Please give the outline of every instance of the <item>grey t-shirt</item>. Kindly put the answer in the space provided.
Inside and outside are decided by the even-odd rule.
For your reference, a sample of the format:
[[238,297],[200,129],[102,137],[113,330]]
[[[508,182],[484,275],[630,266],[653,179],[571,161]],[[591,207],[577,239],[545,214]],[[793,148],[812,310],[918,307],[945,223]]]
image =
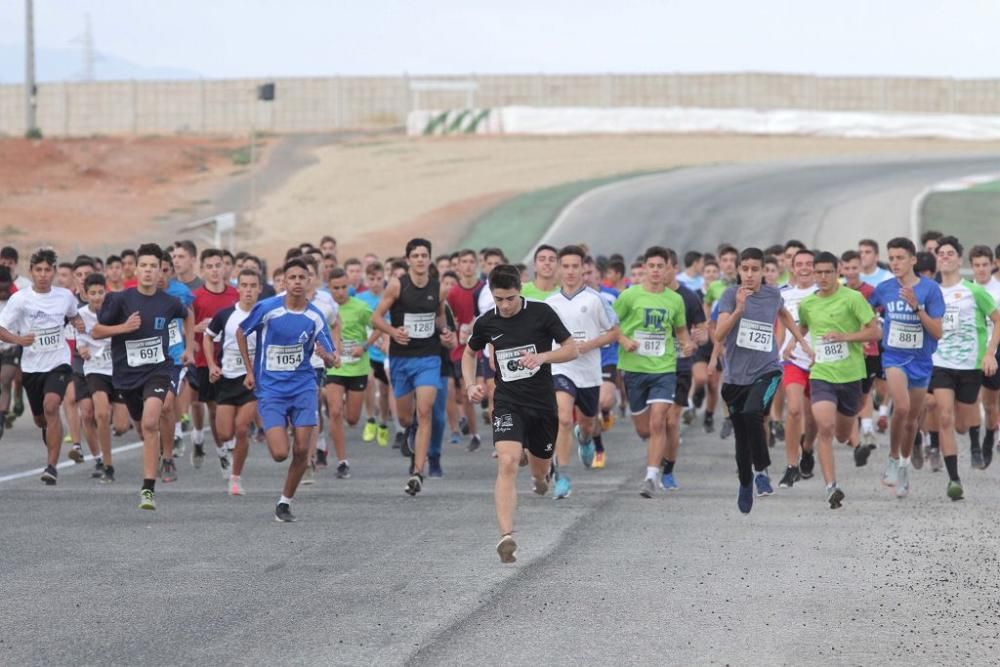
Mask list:
[[188,288],[192,292],[193,292],[204,285],[204,281],[200,277],[196,276],[190,281],[182,281]]
[[[724,342],[725,353],[723,382],[728,384],[751,385],[764,374],[780,370],[778,342],[774,334],[775,323],[783,302],[780,289],[763,284],[760,289],[747,299],[743,314],[734,324]],[[726,289],[719,301],[719,312],[732,313],[736,307],[735,297],[738,287],[734,286]]]

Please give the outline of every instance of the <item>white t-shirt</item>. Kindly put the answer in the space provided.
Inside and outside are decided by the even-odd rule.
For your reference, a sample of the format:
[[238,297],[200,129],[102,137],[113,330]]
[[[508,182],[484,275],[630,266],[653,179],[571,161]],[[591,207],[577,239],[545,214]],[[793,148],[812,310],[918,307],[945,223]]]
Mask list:
[[18,291],[29,290],[31,289],[33,285],[32,280],[22,275],[18,275],[14,280],[14,284]]
[[495,301],[490,290],[488,285],[484,285],[480,292],[477,303],[478,312],[481,314],[491,311],[495,308]]
[[77,334],[77,347],[85,346],[90,354],[90,359],[84,360],[83,369],[84,375],[98,374],[111,376],[113,369],[111,353],[111,338],[96,339],[92,338],[91,333],[97,321],[97,315],[91,310],[91,306],[87,305],[79,309],[79,314],[85,323],[85,332]]
[[17,335],[35,334],[34,344],[24,348],[21,361],[22,371],[26,373],[41,373],[50,371],[59,366],[71,364],[71,354],[65,333],[66,319],[74,317],[78,314],[76,297],[67,289],[53,286],[48,293],[38,293],[31,287],[13,294],[0,314],[0,326]]
[[[797,324],[799,324],[799,305],[803,299],[817,291],[816,285],[805,288],[800,288],[789,285],[781,289],[780,293],[783,300],[785,309],[790,313]],[[807,371],[811,365],[811,361],[799,344],[796,342],[791,358],[793,364]],[[781,350],[784,350],[794,338],[787,330]]]
[[[0,351],[8,351],[18,346],[11,343],[0,341]],[[2,313],[7,304],[7,300],[0,300],[0,313]]]
[[[596,338],[613,327],[617,321],[614,312],[598,292],[588,287],[583,288],[570,297],[560,291],[547,298],[544,302],[552,307],[575,339],[579,342]],[[575,360],[564,363],[553,363],[551,369],[552,375],[565,375],[579,388],[596,387],[602,383],[600,348],[596,348],[579,355]],[[558,349],[557,343],[552,349]]]
[[[217,318],[213,318],[213,322],[204,332],[216,343],[222,342],[221,349],[221,368],[222,376],[227,379],[235,379],[245,376],[247,372],[239,348],[237,337],[237,330],[242,322],[249,316],[250,311],[243,311],[238,303],[233,306],[232,311],[228,316],[223,327],[218,331],[214,330],[213,326]],[[255,332],[246,337],[249,357],[253,361],[255,354],[257,335]]]
[[[329,292],[317,291],[311,302],[315,306],[322,312],[328,327],[333,326],[338,319],[339,308],[335,300]],[[315,351],[310,359],[311,365],[314,369],[321,369],[325,367],[321,357]]]

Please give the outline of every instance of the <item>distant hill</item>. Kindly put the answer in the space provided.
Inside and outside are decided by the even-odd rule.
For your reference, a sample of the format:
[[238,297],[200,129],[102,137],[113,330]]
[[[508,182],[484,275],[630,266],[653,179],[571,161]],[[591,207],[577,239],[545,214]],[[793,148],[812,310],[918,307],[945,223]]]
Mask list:
[[[113,80],[198,79],[204,76],[198,72],[179,68],[148,66],[134,63],[114,55],[97,51],[95,62],[95,79],[100,80]],[[83,78],[83,60],[80,48],[70,49],[36,48],[36,79],[41,82],[78,81]],[[24,45],[0,44],[0,83],[22,83],[24,79]]]

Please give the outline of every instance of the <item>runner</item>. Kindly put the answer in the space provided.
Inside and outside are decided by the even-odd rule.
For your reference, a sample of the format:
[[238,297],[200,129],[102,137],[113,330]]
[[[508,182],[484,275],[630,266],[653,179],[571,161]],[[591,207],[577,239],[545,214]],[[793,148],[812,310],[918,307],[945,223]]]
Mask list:
[[[13,384],[19,371],[21,352],[21,347],[15,344],[0,341],[0,438],[2,438],[11,404]],[[4,310],[11,295],[16,288],[10,270],[7,266],[0,265],[0,314]]]
[[557,263],[557,249],[550,245],[542,245],[535,249],[533,258],[534,268],[534,281],[523,284],[522,295],[533,300],[543,301],[558,291],[559,287],[556,275]]
[[[552,389],[551,363],[571,362],[577,355],[576,343],[553,309],[546,304],[529,300],[521,296],[522,283],[516,267],[501,264],[489,274],[489,286],[496,304],[493,311],[485,313],[476,320],[462,360],[463,375],[468,399],[475,404],[485,397],[483,386],[476,382],[476,353],[493,344],[492,357],[497,369],[495,404],[493,419],[494,445],[497,452],[497,476],[495,488],[495,506],[501,538],[496,548],[502,563],[515,563],[517,547],[513,534],[517,498],[516,481],[519,465],[527,454],[536,495],[545,495],[548,487],[547,476],[558,430],[558,412]],[[561,347],[552,350],[553,341],[560,343]]]
[[47,464],[40,479],[49,486],[57,483],[57,465],[63,438],[60,410],[67,387],[72,380],[70,349],[65,338],[65,327],[68,321],[77,332],[83,330],[85,324],[78,314],[76,297],[67,289],[53,285],[57,263],[55,252],[48,249],[39,249],[30,257],[29,264],[32,285],[11,295],[0,316],[0,342],[22,346],[21,367],[24,386],[35,423],[42,431],[42,438],[47,448]]
[[[389,380],[385,367],[386,361],[385,353],[386,339],[385,335],[377,334],[368,349],[370,364],[370,377],[375,381],[369,383],[366,401],[369,416],[362,433],[363,442],[376,441],[379,446],[384,447],[388,446],[389,436],[388,424],[391,417],[389,398],[390,393]],[[366,283],[369,288],[357,296],[374,312],[381,298],[385,288],[384,267],[382,263],[376,260],[366,266]],[[371,335],[373,330],[370,325],[367,335]]]
[[[592,469],[603,469],[606,465],[606,451],[604,446],[602,432],[610,430],[614,423],[613,409],[617,400],[621,381],[617,368],[619,345],[616,338],[610,344],[601,347],[601,374],[602,380],[600,388],[599,403],[600,414],[593,420],[595,431],[593,437],[595,451]],[[585,284],[597,291],[613,315],[613,304],[620,294],[617,288],[609,286],[603,283],[595,265],[587,258],[584,265],[584,276]],[[621,276],[620,272],[608,270],[612,277]],[[617,264],[623,269],[624,264],[619,261]],[[616,262],[612,260],[609,265]]]
[[[440,283],[429,275],[431,244],[426,239],[414,238],[406,244],[407,271],[402,277],[391,279],[371,319],[375,328],[390,336],[389,368],[400,424],[411,431],[415,446],[412,452],[410,476],[405,487],[405,492],[414,497],[423,489],[423,475],[430,442],[432,412],[440,376],[440,343],[436,328],[444,326],[443,305],[440,298]],[[387,312],[391,315],[391,323],[384,320]]]
[[477,274],[477,259],[475,251],[466,248],[458,252],[458,284],[448,292],[447,301],[455,316],[458,329],[458,345],[450,354],[456,372],[453,382],[455,400],[459,407],[464,421],[461,421],[462,430],[470,436],[468,451],[474,451],[479,448],[481,441],[478,431],[476,415],[476,406],[464,398],[466,392],[461,391],[461,359],[477,313],[476,302],[476,294],[485,286],[485,281],[481,280]]
[[[247,369],[237,341],[237,331],[257,303],[261,290],[261,275],[252,268],[243,268],[237,278],[238,303],[219,311],[205,329],[203,341],[204,353],[209,369],[209,382],[213,384],[217,403],[215,411],[216,431],[223,442],[235,439],[232,466],[227,485],[229,495],[245,495],[241,479],[249,448],[249,431],[257,416],[257,398],[245,384]],[[246,337],[248,350],[251,354],[256,350],[257,334],[253,333]]]
[[[937,266],[941,276],[940,286],[945,306],[942,322],[942,334],[933,355],[933,370],[930,386],[933,394],[938,425],[940,447],[950,480],[946,494],[954,501],[963,498],[963,490],[957,470],[957,448],[955,430],[970,434],[971,465],[975,469],[985,468],[979,437],[980,423],[979,395],[983,376],[995,376],[997,369],[996,356],[1000,335],[996,324],[1000,322],[1000,314],[991,295],[977,283],[962,279],[960,272],[963,250],[961,243],[954,236],[942,236],[937,241]],[[987,339],[987,321],[994,324],[991,334]]]
[[[881,353],[879,347],[880,338],[864,342],[863,347],[866,370],[862,383],[862,407],[860,413],[860,442],[871,450],[878,446],[875,438],[873,417],[874,409],[872,393],[876,380],[882,376]],[[852,249],[841,254],[840,267],[845,286],[859,292],[868,302],[874,292],[874,287],[860,280],[860,254]]]
[[124,289],[124,285],[122,261],[120,256],[112,254],[107,257],[105,261],[105,276],[107,287],[107,291],[114,292],[120,291]]
[[775,322],[780,322],[810,357],[811,350],[793,318],[783,305],[781,291],[763,283],[763,252],[757,248],[746,248],[739,256],[739,271],[740,285],[728,288],[719,299],[719,315],[714,339],[725,347],[724,382],[721,395],[728,405],[734,428],[736,458],[739,478],[738,509],[748,515],[752,508],[755,482],[758,487],[770,487],[767,470],[770,462],[763,422],[782,377],[775,327]]
[[871,307],[859,291],[839,285],[838,259],[832,253],[822,252],[814,258],[814,272],[818,288],[815,293],[803,299],[799,305],[799,320],[801,333],[810,335],[815,358],[809,376],[811,408],[817,427],[817,445],[821,468],[826,484],[826,497],[831,509],[841,508],[845,495],[837,483],[833,447],[833,438],[853,446],[855,466],[865,466],[871,451],[869,447],[851,439],[862,402],[862,382],[866,374],[863,343],[879,339],[882,333]]
[[85,324],[85,331],[79,333],[77,340],[77,351],[84,360],[82,371],[88,388],[89,404],[81,415],[83,419],[94,423],[100,445],[99,465],[93,476],[103,483],[114,483],[115,477],[111,447],[111,431],[112,403],[117,396],[113,386],[113,370],[110,340],[96,340],[90,335],[98,320],[107,292],[106,280],[102,274],[92,274],[85,279],[84,288],[88,303],[78,311]]
[[890,431],[890,453],[882,479],[883,484],[896,487],[896,495],[901,498],[908,495],[910,487],[909,474],[910,458],[923,404],[931,378],[933,367],[932,357],[942,333],[942,318],[946,311],[940,287],[934,281],[915,273],[916,250],[912,240],[898,236],[887,243],[889,263],[894,278],[880,282],[870,300],[871,305],[883,313],[884,323],[882,362],[893,407]]
[[[290,510],[291,502],[309,462],[309,440],[318,423],[318,405],[316,389],[316,375],[309,361],[314,350],[319,345],[318,353],[328,368],[335,363],[333,342],[323,314],[307,300],[306,294],[310,284],[309,271],[305,260],[294,258],[284,264],[286,293],[257,303],[248,317],[241,322],[237,332],[238,345],[247,371],[243,386],[255,392],[268,447],[273,459],[280,463],[293,454],[282,493],[275,508],[275,520],[279,522],[293,522],[297,520]],[[248,337],[256,333],[258,338],[253,362],[250,357]],[[289,447],[287,426],[294,428],[294,444]]]
[[176,299],[158,288],[164,251],[156,244],[142,244],[137,251],[136,287],[107,295],[90,336],[96,340],[111,338],[113,384],[118,400],[125,404],[133,421],[140,426],[143,442],[143,480],[139,509],[155,510],[155,483],[161,448],[161,418],[164,404],[176,385],[173,360],[168,357],[170,321],[184,317],[185,349],[183,361],[194,361],[193,338],[194,320],[191,312]]
[[[982,444],[983,469],[988,468],[992,461],[997,430],[1000,419],[1000,372],[989,375],[983,374],[981,400],[985,414],[986,426]],[[995,303],[1000,304],[1000,281],[992,273],[995,257],[993,251],[986,245],[976,245],[970,251],[969,256],[975,282],[991,295]],[[991,337],[995,327],[991,318],[987,323],[987,334]],[[996,359],[1000,363],[1000,354]]]
[[871,239],[864,239],[859,242],[858,249],[861,267],[860,279],[873,287],[876,287],[883,282],[892,278],[893,276],[892,272],[880,266],[879,259],[879,244],[875,241]]
[[[545,303],[554,310],[575,341],[576,355],[571,361],[552,364],[551,368],[559,421],[556,442],[556,458],[554,499],[567,498],[571,492],[571,480],[567,472],[571,458],[571,445],[574,434],[578,445],[578,455],[585,468],[590,468],[595,458],[595,447],[593,443],[594,419],[598,416],[601,379],[601,358],[600,348],[617,339],[619,332],[615,314],[597,292],[583,284],[583,266],[586,253],[580,246],[565,246],[557,252],[561,284],[561,290],[546,299]],[[574,428],[574,408],[582,417]]]
[[[320,280],[320,262],[314,252],[300,258],[306,263],[310,280],[306,295],[311,304],[322,313],[336,351],[333,356],[338,357],[341,344],[339,329],[338,306],[328,291],[327,285]],[[304,475],[302,483],[306,485],[313,484],[315,469],[319,464],[326,468],[328,444],[324,429],[322,406],[324,402],[323,393],[327,371],[322,357],[314,351],[310,360],[316,379],[317,403],[321,406],[318,412],[318,425],[310,437],[309,448],[310,464]]]
[[[787,467],[779,483],[779,488],[791,488],[796,481],[812,478],[815,466],[814,445],[816,434],[816,424],[811,410],[807,409],[807,400],[809,396],[809,372],[812,360],[798,344],[790,331],[785,333],[782,346],[783,372],[781,386],[783,390],[787,414],[784,430]],[[791,282],[781,289],[783,306],[798,326],[799,320],[799,303],[816,291],[814,272],[814,253],[806,249],[798,249],[791,261],[792,273]]]
[[[707,274],[704,301],[706,319],[710,319],[712,309],[725,290],[737,283],[738,274],[737,270],[738,250],[731,245],[723,245],[719,250],[717,262],[705,262],[706,268],[711,275],[713,266],[718,272],[718,277],[709,283]],[[708,433],[714,432],[714,410],[719,392],[719,386],[715,377],[709,376],[706,378],[707,388],[707,397],[703,421],[704,430]],[[701,351],[699,360],[709,361],[712,351],[712,344],[706,344]],[[724,420],[720,436],[724,438],[728,436],[732,429],[731,422],[727,416]]]
[[677,383],[674,336],[680,341],[682,354],[689,356],[695,349],[686,329],[685,306],[682,297],[667,288],[666,284],[673,261],[670,249],[652,245],[643,255],[644,266],[642,283],[625,290],[612,306],[620,323],[620,348],[618,368],[625,373],[623,379],[635,429],[641,440],[647,441],[646,475],[639,492],[643,498],[652,498],[659,483],[661,463],[665,456],[668,422],[673,416],[672,409]]

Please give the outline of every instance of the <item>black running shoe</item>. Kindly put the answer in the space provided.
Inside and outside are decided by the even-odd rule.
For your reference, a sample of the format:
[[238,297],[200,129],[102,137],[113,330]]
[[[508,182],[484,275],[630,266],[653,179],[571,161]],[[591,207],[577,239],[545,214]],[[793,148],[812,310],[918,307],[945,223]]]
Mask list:
[[337,468],[336,473],[336,477],[340,479],[346,479],[350,478],[350,465],[346,462],[340,462]]
[[40,478],[42,482],[48,485],[55,485],[57,482],[57,472],[55,467],[51,465],[47,465]]
[[91,476],[94,479],[99,479],[103,476],[105,468],[103,461],[97,459],[94,470]]
[[795,482],[801,480],[801,476],[797,466],[787,466],[784,474],[779,482],[779,488],[792,488]]
[[415,449],[416,424],[412,424],[405,430],[405,436],[400,444],[400,451],[402,456],[407,457],[412,456]]
[[405,431],[397,431],[395,435],[394,442],[392,446],[393,449],[401,450],[406,436]]
[[275,520],[278,522],[295,522],[296,518],[290,511],[290,506],[286,503],[277,503],[275,511]]
[[413,496],[417,495],[422,489],[423,476],[419,473],[414,473],[408,480],[404,490],[408,495]]
[[317,468],[326,468],[328,465],[327,452],[317,448],[315,455],[315,463]]
[[101,477],[100,482],[104,484],[110,484],[115,482],[115,472],[113,466],[106,466]]
[[706,413],[704,417],[703,424],[704,429],[706,433],[710,433],[714,432],[714,415]]
[[858,444],[854,449],[853,455],[856,467],[862,467],[866,465],[872,450],[867,446]]
[[982,469],[985,469],[989,467],[992,461],[993,455],[993,445],[991,444],[989,445],[984,445],[982,449],[982,454],[983,464]]
[[972,468],[981,470],[985,468],[984,456],[981,448],[974,448],[970,450],[971,466]]
[[466,451],[473,452],[479,449],[481,445],[481,438],[478,434],[471,437]]
[[802,479],[809,479],[813,477],[815,466],[815,459],[812,451],[803,450],[800,459],[800,463],[799,467]]

